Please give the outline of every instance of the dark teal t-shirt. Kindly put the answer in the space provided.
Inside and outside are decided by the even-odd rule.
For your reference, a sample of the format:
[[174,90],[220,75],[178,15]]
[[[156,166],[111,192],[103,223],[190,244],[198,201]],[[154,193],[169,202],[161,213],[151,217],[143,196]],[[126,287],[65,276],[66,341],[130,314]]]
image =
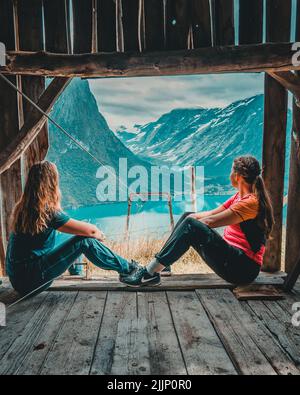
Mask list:
[[8,275],[12,274],[13,269],[15,265],[22,265],[32,261],[52,251],[55,246],[56,230],[67,223],[69,221],[70,217],[60,211],[55,213],[49,222],[48,227],[42,232],[36,235],[24,234],[18,234],[12,233],[9,240],[6,258],[6,266]]

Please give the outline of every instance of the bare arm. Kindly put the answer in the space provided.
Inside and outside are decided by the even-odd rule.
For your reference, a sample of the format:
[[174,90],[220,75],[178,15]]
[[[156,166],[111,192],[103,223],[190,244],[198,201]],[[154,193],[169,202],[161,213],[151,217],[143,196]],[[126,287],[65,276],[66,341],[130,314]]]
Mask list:
[[192,217],[196,219],[200,220],[204,218],[210,217],[217,214],[221,213],[226,210],[224,206],[222,205],[213,210],[201,212],[189,215]]
[[212,228],[216,228],[231,225],[238,224],[242,222],[243,220],[240,216],[229,209],[223,209],[225,210],[221,212],[201,219],[201,222],[205,223],[207,225]]
[[99,240],[100,241],[104,241],[105,237],[103,233],[94,225],[85,222],[72,219],[70,219],[67,223],[58,229],[59,232],[81,236],[94,238]]

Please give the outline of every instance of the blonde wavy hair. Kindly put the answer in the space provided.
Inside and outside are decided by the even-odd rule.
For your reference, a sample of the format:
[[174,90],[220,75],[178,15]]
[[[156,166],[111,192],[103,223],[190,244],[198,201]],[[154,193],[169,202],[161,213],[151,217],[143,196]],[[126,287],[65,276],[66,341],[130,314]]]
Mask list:
[[35,235],[41,233],[46,229],[53,214],[57,211],[61,210],[61,195],[59,187],[59,176],[55,164],[47,161],[43,161],[32,166],[29,172],[25,188],[20,200],[16,205],[12,217],[12,231],[15,233],[19,233]]

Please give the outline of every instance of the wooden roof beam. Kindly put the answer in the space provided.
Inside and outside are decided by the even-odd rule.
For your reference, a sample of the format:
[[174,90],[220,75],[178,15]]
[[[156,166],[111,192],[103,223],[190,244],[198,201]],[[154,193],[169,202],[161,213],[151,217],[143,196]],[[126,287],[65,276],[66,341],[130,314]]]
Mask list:
[[268,74],[280,83],[280,84],[294,95],[297,106],[300,107],[300,76],[295,74],[291,71],[284,71],[282,72],[268,72]]
[[129,77],[198,74],[241,72],[273,72],[295,70],[300,70],[300,65],[293,65],[292,59],[294,54],[291,43],[262,44],[193,49],[193,50],[164,51],[144,53],[131,52],[121,53],[104,53],[71,55],[65,54],[56,54],[44,52],[7,52],[7,66],[0,68],[0,72],[13,75],[30,75],[56,77],[81,77],[85,78],[106,77]]

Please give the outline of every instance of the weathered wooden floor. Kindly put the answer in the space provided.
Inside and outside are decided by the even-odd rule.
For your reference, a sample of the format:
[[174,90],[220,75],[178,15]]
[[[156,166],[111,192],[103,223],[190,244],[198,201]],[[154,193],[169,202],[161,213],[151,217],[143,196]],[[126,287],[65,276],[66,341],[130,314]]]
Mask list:
[[268,302],[264,301],[238,302],[229,288],[205,289],[168,290],[166,286],[162,290],[154,292],[124,292],[120,289],[108,290],[85,290],[81,283],[67,292],[59,289],[61,282],[50,292],[46,292],[30,300],[23,301],[8,310],[7,327],[0,329],[0,374],[37,374],[41,375],[66,374],[94,375],[117,374],[125,375],[148,374],[170,375],[217,374],[265,374],[269,375],[284,374],[300,375],[300,327],[292,326],[292,307],[295,302],[300,302],[300,284],[298,283],[295,291],[286,296],[284,300]]

